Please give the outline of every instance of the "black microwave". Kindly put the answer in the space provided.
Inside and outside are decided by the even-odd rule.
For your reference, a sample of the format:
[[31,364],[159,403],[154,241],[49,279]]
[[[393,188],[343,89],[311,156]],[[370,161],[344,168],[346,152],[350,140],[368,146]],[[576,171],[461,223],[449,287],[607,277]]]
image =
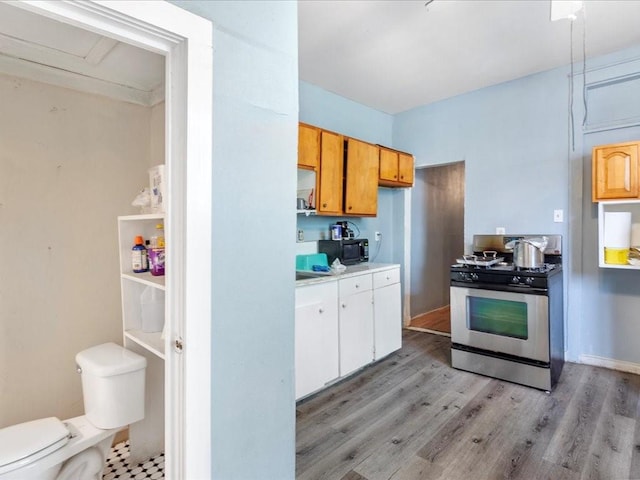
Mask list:
[[336,258],[340,259],[340,262],[345,265],[353,265],[364,262],[368,262],[369,258],[369,244],[368,239],[343,239],[339,240],[318,240],[318,253],[326,253],[329,265],[333,263]]

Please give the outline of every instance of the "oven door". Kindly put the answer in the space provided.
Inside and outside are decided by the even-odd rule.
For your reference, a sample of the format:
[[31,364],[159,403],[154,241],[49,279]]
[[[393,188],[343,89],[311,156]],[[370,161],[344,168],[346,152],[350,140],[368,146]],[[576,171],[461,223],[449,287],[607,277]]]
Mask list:
[[497,353],[549,363],[549,333],[548,296],[494,290],[482,288],[472,288],[452,286],[450,290],[451,318],[451,339],[453,343]]

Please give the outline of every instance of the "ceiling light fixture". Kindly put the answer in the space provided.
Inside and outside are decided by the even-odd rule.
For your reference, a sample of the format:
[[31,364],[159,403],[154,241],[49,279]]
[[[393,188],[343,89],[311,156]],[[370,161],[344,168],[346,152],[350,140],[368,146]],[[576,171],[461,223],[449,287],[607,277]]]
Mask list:
[[550,20],[555,21],[565,19],[576,20],[578,12],[583,9],[583,0],[551,0]]

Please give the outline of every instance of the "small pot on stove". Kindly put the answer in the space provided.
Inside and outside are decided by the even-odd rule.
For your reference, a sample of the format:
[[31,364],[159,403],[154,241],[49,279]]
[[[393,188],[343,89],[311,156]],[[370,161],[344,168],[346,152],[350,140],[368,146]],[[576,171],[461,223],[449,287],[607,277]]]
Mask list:
[[542,237],[539,239],[522,239],[514,241],[513,246],[513,262],[515,267],[528,269],[539,268],[544,265],[544,253],[547,243],[547,237]]

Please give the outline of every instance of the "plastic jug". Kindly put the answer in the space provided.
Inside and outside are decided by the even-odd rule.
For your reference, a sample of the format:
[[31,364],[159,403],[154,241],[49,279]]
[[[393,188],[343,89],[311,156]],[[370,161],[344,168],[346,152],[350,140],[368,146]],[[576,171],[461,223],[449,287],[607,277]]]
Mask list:
[[164,291],[148,286],[143,291],[140,298],[141,304],[141,331],[149,333],[162,331],[164,325],[165,319]]

